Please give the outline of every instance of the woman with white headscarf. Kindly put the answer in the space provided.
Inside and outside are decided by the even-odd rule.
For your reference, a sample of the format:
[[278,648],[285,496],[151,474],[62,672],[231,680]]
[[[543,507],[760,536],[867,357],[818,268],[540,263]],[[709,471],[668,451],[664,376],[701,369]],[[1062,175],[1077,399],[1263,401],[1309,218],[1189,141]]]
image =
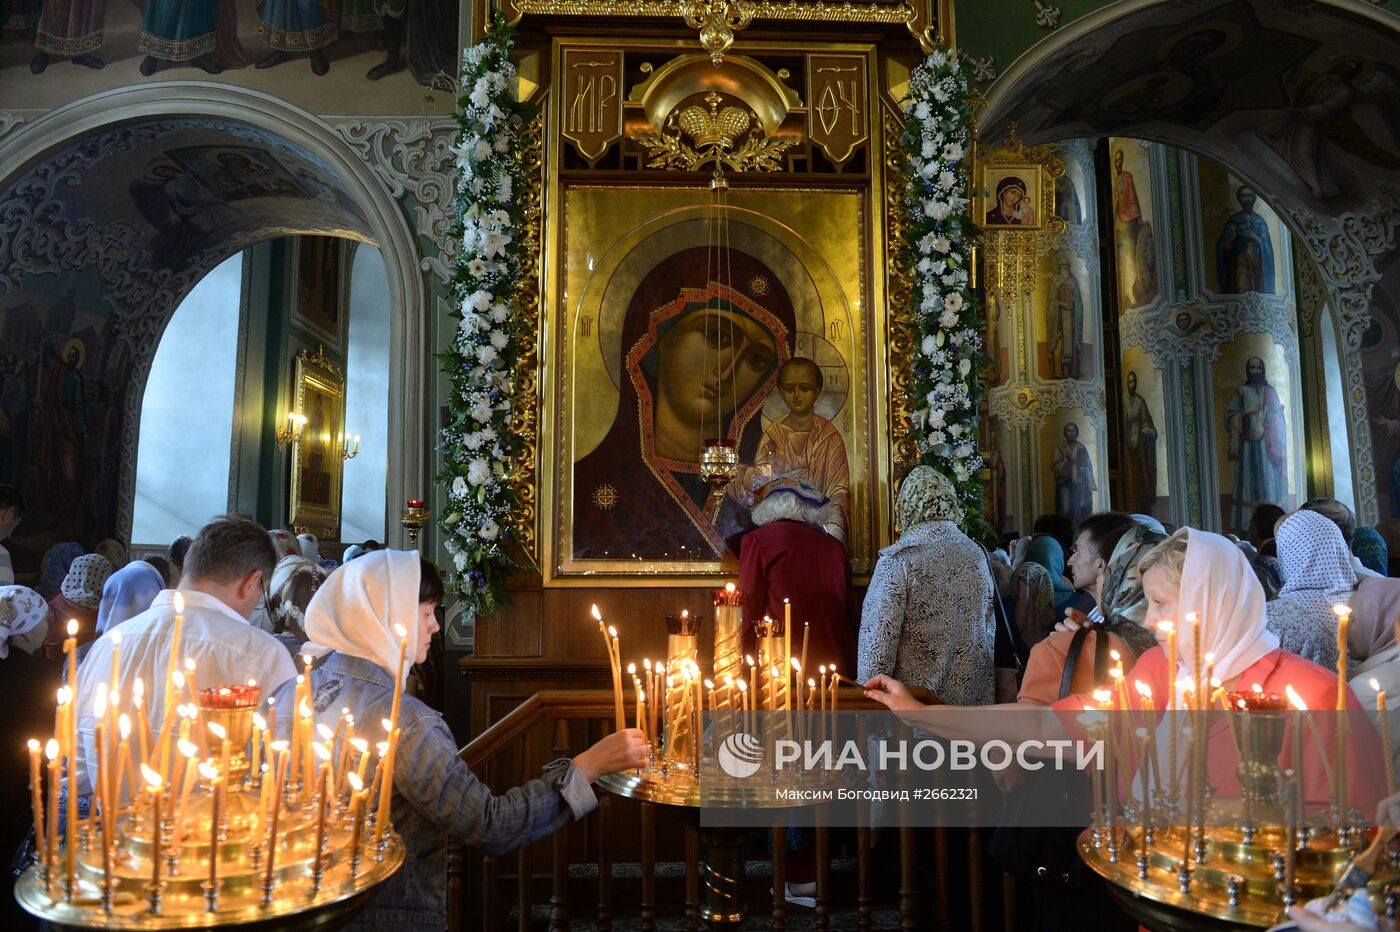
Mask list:
[[[1161,646],[1145,652],[1129,675],[1149,688],[1160,723],[1164,698],[1173,695],[1175,682],[1196,676],[1197,629],[1202,640],[1200,656],[1212,658],[1214,672],[1226,693],[1259,685],[1264,692],[1283,696],[1290,685],[1311,709],[1336,709],[1337,673],[1281,649],[1278,638],[1266,628],[1264,593],[1244,553],[1225,536],[1184,528],[1143,556],[1139,566],[1147,606],[1146,626],[1156,631],[1157,622],[1170,619],[1176,623],[1179,662],[1171,671]],[[1052,704],[1059,718],[1004,717],[990,727],[985,716],[959,716],[955,710],[921,706],[898,681],[878,676],[867,684],[867,694],[921,726],[944,737],[1019,741],[1082,737],[1076,716],[1097,701],[1089,694],[1073,694]],[[1349,800],[1364,811],[1372,811],[1384,793],[1378,736],[1360,715],[1350,716]],[[1218,795],[1238,797],[1237,752],[1227,723],[1222,721],[1209,732],[1207,755],[1209,778]],[[1327,802],[1332,794],[1320,753],[1308,753],[1304,766],[1304,793],[1307,801]],[[1316,716],[1323,749],[1335,747],[1335,716]],[[1127,691],[1131,707],[1142,713],[1142,698],[1135,689]],[[1364,708],[1350,690],[1347,695],[1348,710],[1357,713]],[[1183,620],[1193,613],[1200,618],[1199,629]],[[1280,767],[1292,766],[1281,757]]]
[[[544,768],[544,776],[496,797],[457,756],[457,746],[442,716],[410,695],[402,696],[391,817],[408,850],[405,866],[375,891],[374,897],[349,928],[371,930],[440,930],[446,926],[446,853],[449,839],[498,855],[526,846],[586,814],[597,804],[590,783],[604,774],[642,766],[648,750],[640,732],[632,728],[609,736],[569,761],[555,761]],[[307,653],[318,660],[311,676],[319,721],[334,729],[342,708],[349,708],[356,722],[376,723],[389,717],[395,691],[401,638],[407,639],[407,656],[412,664],[425,661],[432,635],[438,628],[434,610],[445,592],[438,571],[415,552],[381,551],[366,555],[333,573],[317,591],[306,610]],[[296,684],[289,681],[275,694],[277,708],[291,708]],[[278,716],[280,737],[290,736],[290,716]]]
[[1333,608],[1337,604],[1348,605],[1358,580],[1351,566],[1351,554],[1338,526],[1326,516],[1312,510],[1299,510],[1286,517],[1277,530],[1276,543],[1285,581],[1276,598],[1267,605],[1268,629],[1277,635],[1282,648],[1326,667],[1335,669],[1337,662],[1337,621]]

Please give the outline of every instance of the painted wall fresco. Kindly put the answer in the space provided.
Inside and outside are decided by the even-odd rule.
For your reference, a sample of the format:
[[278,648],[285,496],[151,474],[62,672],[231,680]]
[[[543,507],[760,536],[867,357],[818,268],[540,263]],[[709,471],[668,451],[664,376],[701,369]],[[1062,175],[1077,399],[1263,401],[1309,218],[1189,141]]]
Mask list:
[[19,485],[31,508],[17,540],[17,563],[37,558],[54,539],[92,542],[121,534],[122,476],[134,469],[141,386],[169,314],[212,266],[256,241],[290,232],[329,232],[364,239],[369,234],[365,219],[325,163],[295,145],[240,124],[211,120],[169,120],[112,128],[14,176],[0,193],[8,207],[0,226],[0,481]]
[[1213,396],[1220,481],[1221,511],[1224,527],[1237,532],[1246,531],[1253,509],[1266,501],[1290,510],[1302,500],[1297,464],[1302,416],[1295,403],[1297,358],[1267,334],[1242,333],[1223,348],[1215,365]]
[[460,0],[349,0],[336,4],[295,0],[264,0],[258,4],[221,0],[148,0],[143,4],[82,0],[14,1],[0,45],[0,86],[7,90],[1,106],[47,110],[111,88],[171,80],[208,80],[271,93],[312,112],[332,115],[451,113],[452,93],[439,93],[425,103],[423,89],[442,72],[455,77]]

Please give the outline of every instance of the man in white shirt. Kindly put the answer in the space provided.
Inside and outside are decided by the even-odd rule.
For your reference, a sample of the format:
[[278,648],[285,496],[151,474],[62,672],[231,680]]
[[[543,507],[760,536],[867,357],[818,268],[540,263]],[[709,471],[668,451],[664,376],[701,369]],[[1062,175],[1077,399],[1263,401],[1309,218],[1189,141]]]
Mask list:
[[26,507],[23,498],[17,489],[9,485],[0,485],[0,585],[14,585],[15,579],[10,555],[2,542],[10,537],[17,528],[25,513]]
[[[185,600],[177,668],[182,670],[187,657],[197,664],[193,683],[187,688],[197,696],[199,689],[256,682],[265,697],[298,674],[286,649],[272,636],[249,625],[248,618],[263,601],[275,563],[275,553],[266,529],[244,518],[221,518],[202,528],[188,552],[178,594]],[[122,710],[130,710],[129,698],[137,676],[143,679],[146,709],[153,731],[159,730],[164,714],[164,694],[169,668],[175,618],[175,589],[160,592],[149,609],[120,625],[120,698]],[[78,735],[81,751],[80,786],[87,787],[87,764],[96,754],[94,702],[101,684],[110,685],[113,643],[111,631],[94,642],[77,673]],[[183,693],[178,702],[189,701]]]

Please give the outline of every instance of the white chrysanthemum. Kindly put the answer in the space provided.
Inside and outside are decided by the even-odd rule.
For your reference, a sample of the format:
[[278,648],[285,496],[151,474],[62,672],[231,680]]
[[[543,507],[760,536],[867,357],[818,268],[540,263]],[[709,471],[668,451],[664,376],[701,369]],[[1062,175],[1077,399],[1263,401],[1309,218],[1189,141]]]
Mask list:
[[486,264],[481,258],[472,258],[467,263],[467,270],[469,275],[479,278],[486,273]]
[[947,309],[955,313],[959,311],[963,308],[965,302],[961,293],[955,291],[948,294],[944,297],[944,302]]
[[947,218],[950,213],[950,209],[949,205],[946,201],[930,199],[926,211],[931,218],[935,220],[941,221]]
[[958,318],[957,314],[945,308],[945,309],[938,319],[939,325],[945,329],[955,326],[958,322]]
[[464,572],[469,564],[468,555],[462,551],[458,551],[453,557],[453,563],[458,572]]
[[499,535],[499,527],[493,520],[488,519],[480,526],[480,536],[485,540],[493,540]]
[[472,486],[479,487],[490,483],[492,476],[489,464],[486,459],[478,457],[471,460],[468,466],[467,480]]
[[468,493],[468,485],[463,477],[457,476],[453,481],[451,488],[453,495],[457,497],[465,497]]
[[944,145],[942,154],[944,159],[950,161],[957,161],[962,159],[964,154],[962,146],[956,142],[951,142]]
[[947,254],[951,248],[951,244],[947,237],[941,236],[936,237],[932,245],[935,251],[942,254]]
[[495,361],[498,356],[498,351],[492,346],[488,345],[484,345],[477,348],[476,353],[478,361],[481,365],[489,365]]
[[468,303],[474,311],[484,311],[491,305],[493,298],[490,292],[483,290],[478,290],[468,297]]
[[956,175],[950,171],[944,171],[939,174],[938,183],[939,187],[946,191],[951,191],[957,183]]
[[499,324],[504,322],[509,315],[509,310],[508,306],[502,303],[495,303],[490,308],[490,317],[492,321]]
[[931,356],[935,353],[937,348],[935,339],[933,335],[929,334],[924,337],[921,344],[921,350],[925,356]]
[[489,335],[490,344],[497,350],[503,350],[506,346],[508,342],[508,337],[504,332],[497,330],[493,330]]

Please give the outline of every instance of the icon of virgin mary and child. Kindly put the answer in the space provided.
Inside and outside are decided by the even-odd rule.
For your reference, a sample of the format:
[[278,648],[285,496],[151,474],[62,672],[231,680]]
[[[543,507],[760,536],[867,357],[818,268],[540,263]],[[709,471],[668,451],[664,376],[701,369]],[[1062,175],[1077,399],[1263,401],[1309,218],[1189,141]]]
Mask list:
[[[644,276],[631,296],[623,323],[620,397],[615,421],[600,444],[573,465],[573,552],[575,559],[708,561],[735,558],[739,537],[751,526],[747,516],[754,490],[772,478],[797,472],[841,506],[840,539],[844,540],[849,474],[843,440],[829,421],[812,411],[822,384],[821,369],[809,360],[790,356],[796,325],[792,299],[773,270],[752,256],[735,249],[725,278],[734,283],[765,279],[771,286],[754,298],[735,287],[709,280],[704,246],[672,253]],[[699,473],[700,453],[713,437],[734,443],[744,464],[728,487],[712,488]],[[764,430],[759,413],[774,388],[780,389],[789,413]]]

